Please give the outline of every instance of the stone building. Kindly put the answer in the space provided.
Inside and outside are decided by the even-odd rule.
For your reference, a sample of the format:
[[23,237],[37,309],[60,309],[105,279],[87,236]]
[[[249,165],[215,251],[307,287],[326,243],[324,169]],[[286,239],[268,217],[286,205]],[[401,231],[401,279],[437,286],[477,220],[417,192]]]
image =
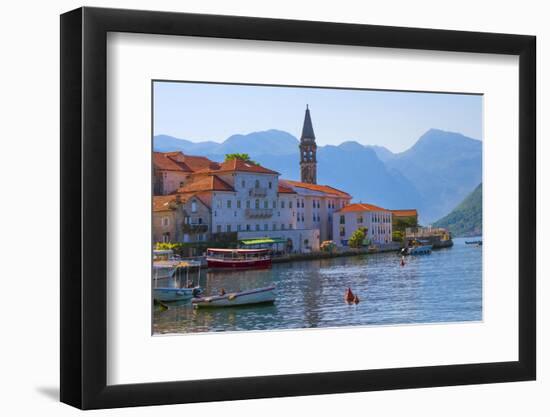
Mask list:
[[152,218],[153,226],[153,242],[197,242],[208,241],[210,237],[210,227],[211,209],[205,201],[206,195],[201,196],[202,192],[195,194],[175,194],[153,197],[153,214]]
[[[305,252],[318,250],[322,241],[333,239],[333,223],[335,211],[341,209],[350,203],[351,195],[333,187],[317,184],[316,144],[309,108],[306,109],[300,144],[300,162],[302,181],[282,180],[279,173],[253,162],[237,158],[218,163],[203,157],[186,155],[180,152],[154,153],[153,159],[155,196],[153,229],[155,241],[190,242],[208,239],[221,242],[225,235],[240,240],[261,237],[287,242],[286,249],[293,252]],[[185,223],[193,212],[190,205],[194,201],[201,211],[201,233],[196,232]]]

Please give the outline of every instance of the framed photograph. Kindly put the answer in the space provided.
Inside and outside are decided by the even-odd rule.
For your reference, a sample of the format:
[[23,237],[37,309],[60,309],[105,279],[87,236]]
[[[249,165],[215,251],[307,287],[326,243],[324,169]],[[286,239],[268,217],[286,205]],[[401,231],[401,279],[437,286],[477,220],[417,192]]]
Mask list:
[[241,17],[93,8],[81,8],[61,15],[61,401],[85,409],[534,380],[536,375],[535,37],[530,36]]

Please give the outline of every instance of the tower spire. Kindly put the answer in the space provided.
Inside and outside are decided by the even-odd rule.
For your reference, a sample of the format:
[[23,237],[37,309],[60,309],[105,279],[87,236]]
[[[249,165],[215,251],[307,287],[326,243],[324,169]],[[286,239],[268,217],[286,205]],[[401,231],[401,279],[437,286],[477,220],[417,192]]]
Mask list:
[[315,136],[312,124],[309,108],[307,104],[306,105],[306,110],[305,115],[302,132],[301,138],[302,140],[307,139],[315,141]]
[[310,114],[309,107],[306,103],[306,108],[300,143],[300,155],[301,181],[307,183],[316,184],[316,146],[315,137]]

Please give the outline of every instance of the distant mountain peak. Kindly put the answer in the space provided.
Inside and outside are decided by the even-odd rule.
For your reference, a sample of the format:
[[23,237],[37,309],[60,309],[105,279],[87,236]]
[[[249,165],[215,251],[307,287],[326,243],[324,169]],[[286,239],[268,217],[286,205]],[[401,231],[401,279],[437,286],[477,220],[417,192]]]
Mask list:
[[365,146],[364,146],[356,141],[350,140],[341,143],[337,146],[341,149],[348,150],[358,150],[360,151],[365,149]]

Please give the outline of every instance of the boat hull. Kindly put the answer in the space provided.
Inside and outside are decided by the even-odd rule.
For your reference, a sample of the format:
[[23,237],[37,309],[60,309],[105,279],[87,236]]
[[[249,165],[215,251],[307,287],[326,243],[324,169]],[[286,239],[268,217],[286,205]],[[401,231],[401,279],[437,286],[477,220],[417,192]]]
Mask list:
[[227,260],[211,258],[207,258],[207,262],[208,268],[219,269],[267,269],[271,267],[272,263],[271,259],[249,260]]
[[200,298],[195,298],[191,301],[196,308],[220,308],[240,306],[269,303],[273,303],[275,300],[275,286],[236,293],[230,293],[220,296],[215,296]]
[[164,302],[177,301],[190,300],[195,297],[202,292],[200,288],[194,287],[196,288],[153,288],[153,298],[159,301]]
[[411,255],[421,255],[430,254],[432,250],[432,245],[422,245],[424,246],[413,247],[415,248],[410,248],[409,253]]

